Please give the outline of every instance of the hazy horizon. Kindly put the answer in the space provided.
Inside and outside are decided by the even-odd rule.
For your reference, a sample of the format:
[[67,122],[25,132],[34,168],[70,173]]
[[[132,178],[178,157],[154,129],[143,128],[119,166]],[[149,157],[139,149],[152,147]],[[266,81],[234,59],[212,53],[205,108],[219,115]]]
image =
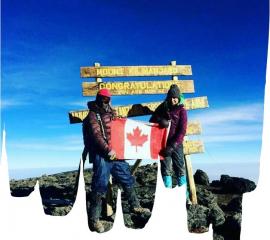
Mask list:
[[[232,177],[240,177],[248,179],[254,181],[257,185],[259,174],[259,163],[255,162],[251,163],[247,163],[243,164],[244,163],[234,164],[234,168],[229,167],[233,164],[228,163],[220,164],[209,163],[197,164],[193,164],[193,173],[194,175],[197,169],[202,170],[207,173],[210,181],[211,182],[215,180],[219,180],[221,175],[228,175]],[[10,180],[21,180],[29,178],[35,178],[40,177],[43,175],[48,175],[59,174],[65,172],[73,171],[77,171],[79,168],[69,167],[45,168],[32,168],[22,169],[24,168],[18,169],[9,169],[9,174]],[[92,168],[92,165],[86,163],[85,169]],[[145,165],[150,163],[146,163]],[[78,165],[79,167],[79,162]]]

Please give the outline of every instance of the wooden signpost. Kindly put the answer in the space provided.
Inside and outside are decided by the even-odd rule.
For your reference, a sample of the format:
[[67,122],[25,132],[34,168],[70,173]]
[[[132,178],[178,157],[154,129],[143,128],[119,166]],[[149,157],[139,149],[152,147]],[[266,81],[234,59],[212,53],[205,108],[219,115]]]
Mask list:
[[172,65],[154,66],[102,66],[98,63],[93,67],[81,67],[80,71],[81,73],[81,77],[84,78],[95,77],[93,78],[112,77],[125,77],[146,76],[167,76],[188,75],[192,75],[191,66],[189,65],[176,65],[173,63]]
[[[171,65],[153,66],[102,66],[98,63],[96,63],[91,67],[81,67],[80,72],[82,78],[95,78],[96,82],[82,82],[82,90],[83,96],[95,96],[99,89],[105,88],[109,89],[112,95],[159,94],[166,94],[172,84],[177,84],[179,87],[182,93],[194,93],[194,80],[179,80],[178,75],[192,75],[191,65],[176,65],[176,61],[172,61]],[[202,141],[198,140],[185,140],[183,144],[184,146],[185,161],[191,201],[193,204],[197,204],[196,188],[194,182],[190,157],[190,154],[200,153],[204,153],[204,146]],[[140,103],[140,102],[135,104],[114,107],[120,117],[128,117],[148,115],[152,114],[155,109],[161,102]],[[186,109],[189,110],[208,108],[208,102],[207,97],[187,98],[184,103]],[[172,80],[151,80],[141,81],[143,80],[133,81],[128,80],[126,81],[109,81],[103,82],[102,78],[141,77],[145,77],[147,76],[171,76]],[[71,124],[76,123],[80,123],[88,115],[88,109],[69,111],[69,119]],[[199,122],[188,122],[187,132],[186,135],[196,135],[201,134],[201,126]],[[140,158],[133,166],[132,174],[134,174],[142,160]],[[107,215],[111,215],[113,211],[109,203],[107,206]],[[111,188],[107,193],[110,195]],[[110,199],[111,195],[107,197]]]
[[168,90],[172,84],[177,84],[180,89],[182,93],[194,93],[194,87],[193,80],[175,81],[170,80],[164,81],[157,80],[151,81],[128,81],[122,82],[124,81],[110,82],[83,82],[82,84],[83,92],[83,96],[95,96],[98,90],[104,88],[108,88],[113,95],[125,95],[146,94],[165,94]]
[[[130,117],[148,115],[152,114],[153,112],[156,108],[161,102],[152,102],[148,103],[142,103],[129,105],[121,106],[115,106],[114,108],[119,116],[124,117]],[[186,110],[190,110],[206,108],[208,107],[208,102],[207,97],[198,97],[194,98],[186,99],[184,104],[186,109]],[[69,114],[70,123],[80,123],[86,117],[88,113],[87,109],[83,110],[70,111]]]

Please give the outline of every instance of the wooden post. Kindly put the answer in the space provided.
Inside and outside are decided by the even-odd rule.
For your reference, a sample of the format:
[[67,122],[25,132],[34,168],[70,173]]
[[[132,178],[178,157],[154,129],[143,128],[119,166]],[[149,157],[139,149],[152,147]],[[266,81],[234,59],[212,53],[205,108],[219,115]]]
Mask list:
[[[188,186],[187,187],[187,192],[188,190],[190,195],[190,199],[192,203],[193,204],[197,204],[197,201],[196,188],[193,176],[192,166],[191,162],[190,157],[189,155],[184,155],[185,164],[186,168],[187,182]],[[178,76],[173,76],[172,79],[177,81],[178,80]],[[171,61],[171,65],[174,66],[176,65],[176,61]]]
[[[97,77],[96,80],[97,84],[98,83],[102,82],[102,78]],[[95,68],[96,67],[100,67],[101,66],[100,63],[96,63],[98,62],[94,63]]]
[[[172,80],[176,80],[177,81],[178,80],[178,76],[172,76]],[[171,65],[174,66],[176,66],[176,61],[171,61]]]
[[112,189],[112,177],[110,174],[110,178],[109,180],[107,193],[106,198],[106,213],[107,217],[112,216],[113,214],[113,210],[112,205],[113,201],[111,200],[113,200],[112,193],[113,192]]
[[192,203],[193,204],[197,204],[197,201],[196,188],[193,175],[192,166],[191,162],[190,157],[189,155],[185,155],[185,162],[187,174],[188,186],[189,187],[190,199]]
[[131,170],[131,174],[134,176],[136,171],[140,165],[142,161],[142,159],[137,159]]

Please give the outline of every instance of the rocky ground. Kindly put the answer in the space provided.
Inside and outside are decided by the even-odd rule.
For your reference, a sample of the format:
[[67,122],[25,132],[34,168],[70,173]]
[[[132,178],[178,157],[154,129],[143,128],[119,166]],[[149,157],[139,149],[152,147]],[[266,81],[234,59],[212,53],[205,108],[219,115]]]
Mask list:
[[[190,232],[200,233],[208,230],[211,223],[214,231],[214,240],[236,240],[240,239],[242,208],[242,199],[243,193],[254,190],[256,186],[255,183],[247,179],[232,177],[223,174],[218,181],[214,181],[210,183],[207,174],[201,170],[197,170],[194,176],[197,192],[198,204],[194,205],[187,205],[188,217],[188,227]],[[31,178],[17,181],[13,180],[10,181],[12,195],[18,197],[28,196],[32,192],[37,180],[39,180],[40,190],[45,213],[52,215],[61,216],[65,215],[71,210],[76,197],[76,188],[78,173],[73,171],[36,178]],[[152,210],[155,196],[157,173],[157,164],[140,166],[135,174],[136,180],[136,191],[142,206]],[[143,228],[150,218],[150,214],[141,215],[130,213],[126,199],[122,198],[122,206],[124,214],[125,226],[133,228]],[[92,172],[89,168],[84,171],[85,184],[85,188],[87,192],[87,200],[92,192],[90,187]],[[108,231],[113,225],[114,214],[107,218],[105,209],[102,213],[102,220]],[[118,186],[113,183],[112,204],[114,212],[116,207],[116,199]],[[87,201],[87,209],[89,209],[89,201]],[[106,207],[106,202],[104,201],[104,210]]]

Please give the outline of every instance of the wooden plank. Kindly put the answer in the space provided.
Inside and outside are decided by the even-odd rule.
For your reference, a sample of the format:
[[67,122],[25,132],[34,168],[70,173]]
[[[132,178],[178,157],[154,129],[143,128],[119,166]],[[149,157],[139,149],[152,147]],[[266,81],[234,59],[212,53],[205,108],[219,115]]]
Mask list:
[[204,145],[202,141],[198,140],[195,141],[191,140],[186,140],[186,142],[185,140],[183,144],[184,146],[184,154],[187,155],[198,153],[204,153]]
[[187,128],[186,135],[200,135],[202,132],[201,123],[197,121],[191,121],[193,122],[188,122]]
[[192,75],[191,65],[178,65],[174,66],[170,65],[163,65],[161,66],[105,66],[95,67],[97,66],[91,67],[81,67],[80,69],[81,77],[85,78],[88,77],[119,77],[142,76],[160,76],[183,75]]
[[[188,122],[186,135],[200,135],[202,132],[202,130],[200,122],[196,121],[192,122]],[[87,110],[83,111],[79,111],[70,113],[70,123],[81,123],[83,119],[87,116],[88,112]],[[73,113],[75,114],[72,114]]]
[[[152,102],[153,103],[132,104],[134,105],[118,106],[114,107],[117,112],[118,115],[122,117],[129,117],[138,116],[149,115],[153,113],[153,112],[156,108],[161,102]],[[187,110],[200,109],[209,107],[207,97],[195,97],[197,98],[193,98],[185,99],[185,106]],[[69,112],[69,115],[70,123],[78,123],[82,121],[87,115],[88,114],[88,110],[80,110],[76,111],[73,111]]]
[[[129,105],[123,106],[115,107],[115,111],[116,110],[118,115],[124,117],[128,117],[139,116],[148,115],[152,114],[154,110],[158,107],[161,102],[149,102],[151,103],[146,103]],[[197,98],[193,98],[185,99],[185,108],[188,110],[205,108],[209,107],[207,97],[195,97]]]
[[187,174],[188,188],[190,195],[189,197],[192,203],[193,204],[197,204],[197,200],[196,187],[193,175],[192,165],[191,163],[190,156],[185,156],[185,163]]
[[98,90],[104,88],[108,88],[113,95],[123,95],[146,94],[163,94],[168,92],[168,90],[172,84],[177,84],[179,87],[182,93],[194,93],[194,84],[193,80],[183,80],[174,81],[176,80],[159,81],[132,81],[118,82],[120,81],[112,82],[99,82],[101,83],[93,82],[83,82],[82,85],[83,92],[83,96],[95,96]]

